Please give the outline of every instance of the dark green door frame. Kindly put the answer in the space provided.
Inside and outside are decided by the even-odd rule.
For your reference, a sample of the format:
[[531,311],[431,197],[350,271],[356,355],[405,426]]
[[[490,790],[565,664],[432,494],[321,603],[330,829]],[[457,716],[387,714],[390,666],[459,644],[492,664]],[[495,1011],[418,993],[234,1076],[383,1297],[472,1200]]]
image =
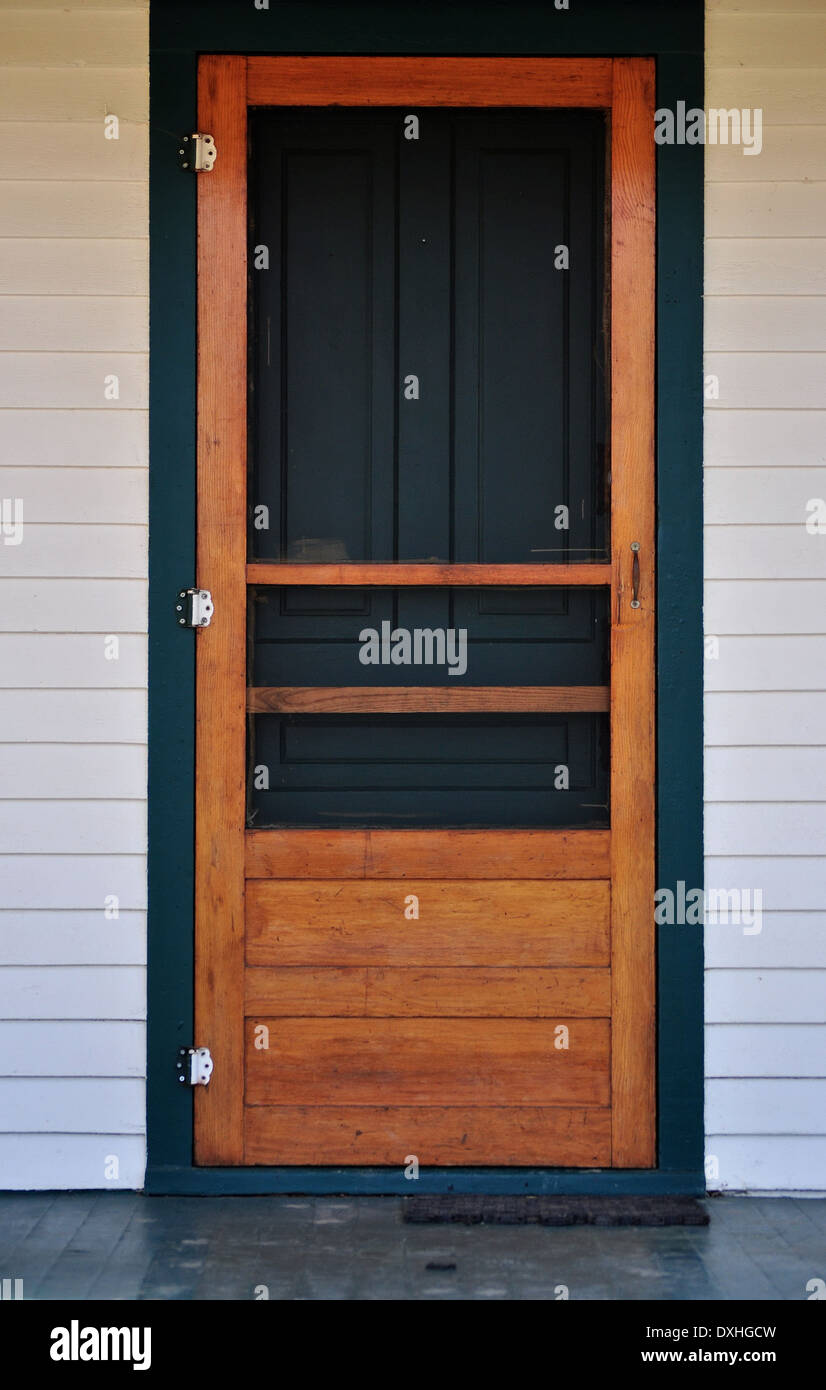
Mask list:
[[[150,321],[150,530],[149,753],[148,1191],[203,1193],[411,1193],[402,1171],[382,1168],[195,1168],[192,1161],[192,1096],[175,1079],[176,1048],[207,1040],[193,1038],[194,680],[194,633],[180,630],[174,619],[174,594],[195,581],[196,176],[178,168],[179,136],[195,129],[197,62],[200,53],[478,54],[542,56],[653,56],[657,61],[657,106],[703,106],[703,0],[672,0],[672,4],[570,0],[570,10],[558,10],[549,1],[504,6],[491,0],[425,0],[415,6],[274,1],[268,10],[230,0],[151,0]],[[658,748],[657,887],[702,886],[702,302],[703,146],[663,146],[658,149],[657,470],[658,518]],[[586,1193],[699,1192],[703,1191],[703,963],[701,927],[664,925],[658,929],[658,1166],[655,1170],[422,1169],[415,1191]]]

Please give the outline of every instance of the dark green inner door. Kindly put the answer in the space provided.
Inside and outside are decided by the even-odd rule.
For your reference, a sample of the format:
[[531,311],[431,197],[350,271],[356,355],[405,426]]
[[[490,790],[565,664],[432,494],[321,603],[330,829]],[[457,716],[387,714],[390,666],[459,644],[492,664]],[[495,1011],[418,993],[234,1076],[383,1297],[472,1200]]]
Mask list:
[[[310,110],[251,112],[249,560],[289,563],[426,562],[489,564],[603,562],[608,558],[605,292],[604,119],[591,111]],[[608,715],[600,711],[437,713],[422,707],[401,713],[255,713],[250,716],[248,823],[252,826],[603,826],[608,824]],[[379,587],[264,587],[250,591],[248,684],[255,687],[583,687],[608,686],[608,591],[595,588]]]

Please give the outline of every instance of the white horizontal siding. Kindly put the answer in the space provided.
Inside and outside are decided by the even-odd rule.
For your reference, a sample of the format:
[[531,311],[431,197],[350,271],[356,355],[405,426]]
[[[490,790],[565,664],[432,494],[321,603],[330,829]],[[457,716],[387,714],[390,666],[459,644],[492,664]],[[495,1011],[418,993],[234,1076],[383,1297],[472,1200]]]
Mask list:
[[90,180],[67,184],[56,194],[53,183],[21,180],[17,182],[11,180],[6,188],[7,201],[0,209],[0,237],[23,237],[28,229],[32,236],[47,237],[57,220],[63,237],[91,238],[97,236],[102,225],[110,228],[112,237],[138,238],[145,226],[148,208],[145,186],[141,183],[110,183]]
[[706,795],[711,802],[757,802],[812,801],[822,803],[826,800],[826,748],[759,748],[709,749],[706,759]]
[[[740,801],[709,802],[706,806],[705,817],[706,838],[720,854],[727,856],[758,854],[762,856],[816,856],[826,853],[826,817],[822,811],[822,798],[814,802],[787,802],[779,805],[776,801],[747,803]],[[736,751],[726,748],[725,753]]]
[[[0,496],[23,501],[23,543],[0,550],[0,1036],[0,1187],[96,1187],[141,1185],[144,1161],[146,958],[146,668],[148,243],[148,7],[144,0],[79,0],[51,6],[36,3],[0,6],[0,240]],[[118,116],[118,140],[105,139],[105,116]]]
[[[67,67],[5,67],[0,88],[0,120],[61,122],[98,121],[111,110],[127,123],[146,120],[146,74],[143,69],[131,67],[90,68],[87,63],[82,69]],[[56,5],[49,3],[43,8],[54,9]],[[142,2],[133,8],[145,8]],[[29,0],[28,9],[34,8]]]
[[[826,468],[815,467],[799,468],[763,467],[759,469],[717,468],[708,470],[704,488],[706,525],[789,525],[797,527],[805,523],[809,515],[806,504],[812,499],[826,496]],[[819,536],[812,536],[816,550]]]
[[0,123],[0,164],[9,180],[97,180],[140,181],[144,178],[148,151],[148,127],[145,122],[118,123],[118,138],[106,138],[103,113],[99,120],[86,122],[35,122],[6,120]]
[[[0,355],[0,406],[46,409],[64,408],[105,409],[113,411],[146,408],[148,383],[145,354],[67,352],[63,353],[39,353],[28,351],[20,353],[7,352]],[[106,392],[116,390],[118,398],[107,399]]]
[[[147,632],[147,599],[145,583],[141,580],[120,579],[100,580],[49,578],[34,580],[0,578],[0,632],[61,633],[70,623],[78,631],[101,634]],[[128,496],[123,503],[128,506]]]
[[[3,320],[0,324],[0,352],[25,342],[30,351],[136,352],[145,348],[147,332],[147,308],[145,300],[139,297],[105,296],[77,298],[70,295],[44,296],[5,296]],[[145,225],[145,212],[141,212],[142,222]],[[117,207],[122,205],[118,194]],[[106,184],[96,186],[108,189]]]
[[0,1187],[12,1190],[50,1189],[57,1187],[75,1190],[86,1188],[132,1189],[142,1187],[145,1168],[146,1144],[143,1134],[52,1134],[41,1130],[0,1136]]
[[24,909],[0,909],[0,965],[146,965],[145,912],[121,909],[117,919],[106,918],[100,909],[54,910]]
[[140,798],[146,784],[146,748],[141,744],[21,744],[13,745],[3,744],[3,790],[17,800],[70,801],[80,798],[87,802],[89,798]]
[[146,243],[144,239],[108,238],[99,234],[94,237],[82,238],[55,237],[9,238],[4,241],[0,272],[0,294],[96,296],[100,295],[139,296],[146,291]]
[[713,580],[707,581],[705,595],[705,625],[708,634],[739,636],[792,634],[797,635],[818,635],[823,623],[823,612],[826,605],[826,580],[779,581],[775,580]]
[[145,970],[139,966],[48,966],[7,966],[0,970],[0,1009],[5,1020],[37,1018],[41,1020],[87,1020],[102,1017],[105,1021],[145,1019],[146,1005]]
[[145,728],[147,719],[147,690],[86,689],[33,690],[29,688],[20,690],[0,689],[0,725],[6,742],[24,741],[32,734],[32,728],[47,729],[54,744],[128,743],[134,740],[136,730]]
[[763,911],[773,912],[822,911],[826,898],[826,859],[821,856],[719,856],[710,854],[710,850],[717,847],[706,843],[706,886],[708,891],[739,890],[761,890]]
[[146,525],[147,475],[145,469],[110,469],[98,466],[82,468],[50,468],[0,467],[0,496],[22,498],[25,524],[53,524]]
[[[707,1156],[715,1160],[717,1177],[709,1181],[709,1187],[750,1192],[756,1195],[812,1191],[812,1184],[826,1169],[826,1137],[821,1135],[783,1136],[761,1132],[753,1135],[736,1136],[708,1133],[707,1138]],[[800,1298],[807,1296],[801,1284]]]
[[[7,409],[0,412],[0,447],[4,463],[29,468],[62,466],[71,467],[88,467],[91,459],[108,468],[148,468],[147,420],[144,411],[35,410]],[[95,318],[99,299],[90,300],[89,317]],[[14,296],[13,313],[20,297]]]
[[[760,67],[738,63],[730,66],[717,65],[715,51],[710,47],[709,57],[714,63],[706,68],[706,102],[709,107],[723,108],[733,105],[754,109],[761,108],[767,121],[773,125],[805,125],[826,123],[826,93],[823,86],[823,70],[816,66],[817,53],[812,54],[808,68],[796,68],[792,82],[784,69],[770,66]],[[725,0],[723,7],[709,2],[706,9],[735,8]],[[783,0],[771,0],[767,8],[776,12]],[[822,0],[811,0],[810,9],[822,11]],[[746,11],[757,11],[762,7],[756,3],[739,7]],[[802,10],[804,5],[784,6],[787,10]]]
[[109,1129],[118,1134],[143,1134],[145,1127],[145,1096],[143,1082],[119,1078],[65,1078],[36,1080],[31,1078],[0,1078],[0,1133],[18,1133],[27,1122],[33,1105],[44,1118],[43,1131],[67,1134],[87,1132],[86,1126],[93,1124],[96,1132],[103,1133]]
[[[757,637],[723,635],[719,640],[719,652],[716,658],[707,660],[704,665],[707,691],[767,692],[806,691],[823,694],[823,674],[826,657],[826,636],[814,635],[784,637],[777,635]],[[784,744],[789,742],[788,730],[779,732],[777,742]]]
[[710,1132],[720,1135],[776,1134],[795,1135],[826,1134],[826,1081],[818,1079],[749,1080],[728,1078],[708,1081],[706,1095],[707,1122]]
[[774,746],[820,743],[826,723],[826,691],[772,691],[735,691],[728,693],[707,692],[705,700],[705,734],[707,746],[729,746],[763,744]]
[[146,909],[146,858],[138,852],[128,855],[44,855],[5,855],[0,860],[0,872],[3,882],[4,909],[23,908],[100,910],[102,916],[112,898],[124,909]]
[[[707,477],[717,467],[812,467],[826,465],[826,403],[802,411],[762,409],[755,411],[724,409],[706,411],[704,423],[704,463]],[[705,303],[707,310],[713,302],[708,296]]]
[[765,1078],[802,1078],[823,1079],[826,1060],[826,1025],[788,1024],[774,1025],[745,1023],[731,1024],[706,1024],[706,1075],[708,1079],[751,1078],[758,1080]]
[[[718,13],[734,15],[748,15],[777,14],[780,0],[706,0],[706,12],[710,19]],[[784,8],[788,13],[799,15],[813,12],[822,13],[822,0],[785,0]],[[100,0],[84,0],[88,4],[94,6]],[[137,0],[120,0],[125,4],[133,4]],[[47,4],[50,0],[36,0],[40,4]]]
[[[146,844],[146,803],[141,799],[107,799],[103,801],[83,800],[49,800],[45,802],[34,800],[0,800],[0,842],[7,854],[39,854],[45,841],[54,854],[79,854],[114,855],[134,853],[136,845]],[[122,788],[116,787],[115,794],[120,795]]]
[[[60,633],[0,634],[0,663],[6,665],[8,687],[78,687],[89,686],[110,688],[142,686],[146,681],[146,645],[144,637],[124,632],[112,634],[64,634]],[[107,643],[108,636],[118,636],[117,658],[108,655],[116,649]]]
[[759,933],[723,921],[706,925],[706,1120],[710,1186],[749,1191],[826,1190],[826,565],[826,535],[807,533],[808,503],[826,495],[826,9],[821,0],[707,0],[707,106],[762,109],[762,152],[746,157],[738,146],[706,146],[705,378],[716,377],[716,398],[707,399],[705,417],[705,790],[706,888],[762,890],[764,907]]
[[[77,13],[85,11],[98,12],[102,10],[111,12],[127,10],[142,12],[147,10],[146,0],[70,0],[69,4],[59,4],[54,0],[26,0],[26,7],[31,10],[52,10],[59,8]],[[0,8],[12,10],[21,8],[17,0],[0,0]]]
[[[826,972],[809,969],[794,970],[777,968],[763,970],[747,969],[727,969],[718,967],[709,971],[706,995],[706,1015],[709,1023],[748,1023],[785,1024],[789,1022],[819,1024],[826,1023]],[[724,928],[712,924],[707,928],[711,935]]]
[[[716,375],[719,385],[719,399],[712,402],[708,409],[741,408],[806,408],[814,401],[826,401],[826,354],[798,352],[791,354],[749,350],[737,352],[707,352],[705,359],[706,373]],[[826,241],[821,251],[826,261]]]
[[[802,224],[822,226],[826,217],[826,182],[788,183],[768,179],[761,163],[760,179],[747,184],[735,181],[708,185],[706,192],[706,214],[714,223],[717,239],[728,236],[737,237],[746,216],[751,237],[791,238],[796,236]],[[758,336],[752,343],[753,350],[778,348],[785,345],[783,329],[789,324],[789,308],[782,299],[775,309],[763,296],[755,296],[754,308],[750,310],[748,304],[709,306],[709,321],[711,332],[707,336],[707,345],[712,350],[731,346],[738,348],[748,340],[736,332],[743,315],[747,323],[753,319]],[[810,303],[797,295],[797,308],[802,328],[815,319],[816,303]],[[788,345],[794,351],[820,348],[823,342],[807,342],[805,336],[801,339],[790,337]],[[716,341],[715,330],[717,326],[732,342]],[[775,324],[779,324],[779,334],[771,332]],[[731,310],[732,322],[726,317]]]
[[0,1054],[3,1058],[4,1074],[9,1077],[130,1077],[142,1079],[145,1071],[145,1026],[144,1022],[107,1019],[101,1022],[92,1020],[0,1020]]
[[[706,176],[709,183],[730,183],[803,180],[813,175],[813,171],[822,171],[826,157],[826,138],[823,127],[809,127],[805,141],[801,139],[801,128],[795,125],[779,126],[771,123],[771,113],[764,109],[761,138],[762,148],[758,155],[745,155],[741,146],[730,143],[715,143],[707,145]],[[750,226],[749,232],[753,237],[757,229]]]
[[804,498],[800,497],[801,512],[798,524],[708,526],[706,533],[706,573],[709,578],[761,579],[826,578],[826,549],[823,545],[823,536],[807,534],[805,527],[807,516]]
[[[822,57],[826,49],[826,15],[822,11],[809,14],[810,7],[793,1],[782,8],[790,13],[779,13],[775,6],[770,10],[759,3],[735,9],[725,4],[710,9],[707,16],[706,36],[708,65],[712,73],[716,67],[736,69],[750,66],[781,69],[791,90],[795,90],[795,69],[822,66]],[[717,100],[728,107],[737,103],[737,93],[726,95],[718,90]]]
[[[749,231],[740,237],[731,236],[730,227],[726,236],[715,236],[712,223],[707,221],[707,237],[705,245],[705,295],[741,295],[748,294],[794,296],[823,295],[826,291],[826,265],[823,260],[826,243],[821,225],[807,238],[754,238],[750,222],[743,220]],[[822,408],[822,400],[811,400],[809,406]],[[748,342],[743,342],[743,350],[748,351]]]
[[[72,67],[123,68],[141,68],[145,73],[148,48],[148,6],[99,5],[93,11],[66,0],[62,8],[50,7],[40,15],[33,14],[28,5],[12,9],[0,9],[0,48],[4,66],[30,68]],[[117,111],[116,73],[111,73],[109,105],[111,110]]]
[[0,546],[0,576],[62,577],[98,577],[103,579],[126,578],[146,578],[148,536],[146,526],[73,525],[26,523],[24,506],[25,544],[13,547]]
[[706,960],[710,969],[740,968],[765,969],[813,969],[826,970],[826,912],[767,912],[763,911],[760,933],[745,935],[741,923],[711,924],[706,928]]

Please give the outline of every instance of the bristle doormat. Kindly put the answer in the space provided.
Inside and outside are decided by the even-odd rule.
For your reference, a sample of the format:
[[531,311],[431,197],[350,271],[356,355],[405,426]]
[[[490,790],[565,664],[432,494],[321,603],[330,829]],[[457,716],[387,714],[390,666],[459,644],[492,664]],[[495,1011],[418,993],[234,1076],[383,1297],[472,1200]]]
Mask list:
[[604,1227],[637,1226],[655,1227],[672,1226],[705,1226],[709,1224],[709,1214],[696,1198],[675,1196],[624,1197],[423,1195],[403,1198],[403,1220],[408,1223],[520,1225],[533,1224],[558,1227],[589,1225]]

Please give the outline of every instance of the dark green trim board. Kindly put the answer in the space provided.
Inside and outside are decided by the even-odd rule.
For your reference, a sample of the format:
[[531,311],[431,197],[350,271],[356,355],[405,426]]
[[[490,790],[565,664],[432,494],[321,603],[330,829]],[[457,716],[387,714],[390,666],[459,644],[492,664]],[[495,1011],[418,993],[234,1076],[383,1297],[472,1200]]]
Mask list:
[[[481,54],[538,56],[653,56],[657,61],[657,106],[703,106],[703,0],[646,3],[570,0],[570,10],[556,10],[552,2],[509,4],[496,0],[422,0],[414,6],[389,3],[293,3],[271,0],[269,10],[257,10],[252,0],[194,3],[151,0],[150,197],[150,467],[148,1165],[146,1190],[156,1193],[410,1193],[402,1172],[381,1168],[196,1168],[192,1161],[192,1096],[175,1080],[175,1049],[193,1039],[193,933],[195,634],[176,627],[173,595],[195,581],[196,297],[196,178],[178,169],[178,136],[195,129],[197,56],[201,53]],[[658,207],[657,491],[658,495],[658,887],[702,886],[702,300],[703,146],[662,146],[657,151]],[[658,928],[658,1167],[652,1171],[452,1168],[422,1170],[416,1191],[508,1193],[697,1193],[703,1190],[703,1013],[701,928],[675,925]]]
[[[675,891],[679,881],[699,887],[703,885],[702,824],[703,787],[702,720],[703,697],[702,642],[702,400],[703,170],[702,147],[660,146],[657,163],[658,228],[657,243],[657,494],[658,608],[657,631],[657,885]],[[662,1168],[703,1166],[703,943],[701,927],[665,925],[658,929],[658,1076],[659,1163]],[[657,63],[657,106],[670,108],[680,99],[701,108],[704,96],[702,61],[690,55],[664,54]]]
[[706,1189],[702,1169],[689,1171],[637,1170],[597,1170],[457,1168],[421,1169],[415,1184],[405,1178],[402,1169],[372,1168],[298,1168],[294,1167],[200,1168],[173,1166],[165,1168],[149,1167],[145,1189],[151,1194],[198,1195],[262,1195],[281,1194],[403,1196],[437,1193],[471,1193],[487,1195],[581,1195],[598,1194],[619,1196],[688,1194],[701,1196]]

